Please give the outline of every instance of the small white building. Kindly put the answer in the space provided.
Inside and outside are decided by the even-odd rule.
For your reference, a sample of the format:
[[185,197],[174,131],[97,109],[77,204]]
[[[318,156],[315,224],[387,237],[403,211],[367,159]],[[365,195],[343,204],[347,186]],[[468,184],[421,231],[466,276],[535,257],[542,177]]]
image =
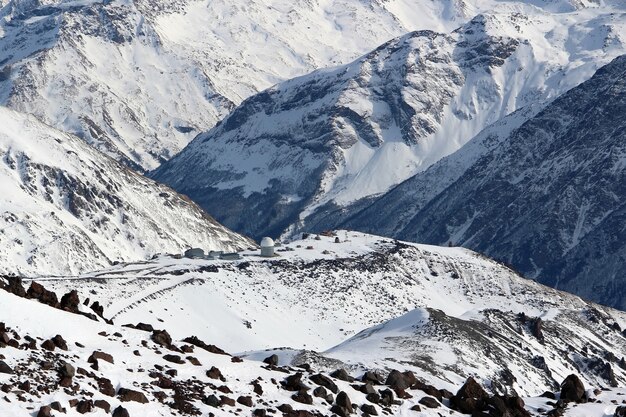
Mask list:
[[269,237],[264,237],[261,241],[260,245],[261,251],[261,256],[264,257],[274,257],[275,244],[274,240]]

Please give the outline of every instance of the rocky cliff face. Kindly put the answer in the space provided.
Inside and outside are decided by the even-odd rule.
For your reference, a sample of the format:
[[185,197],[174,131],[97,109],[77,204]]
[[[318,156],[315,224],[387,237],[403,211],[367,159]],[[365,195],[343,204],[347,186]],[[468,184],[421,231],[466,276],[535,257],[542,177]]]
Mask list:
[[[621,57],[598,71],[592,79],[560,97],[517,129],[492,149],[481,154],[446,188],[425,199],[414,194],[422,185],[434,180],[438,172],[436,167],[408,181],[348,221],[349,226],[367,229],[369,223],[389,201],[409,206],[415,198],[414,211],[408,216],[402,216],[379,221],[387,234],[414,240],[461,245],[473,248],[512,265],[526,275],[552,286],[574,292],[587,298],[625,309],[624,275],[621,271],[625,253],[623,229],[625,182],[624,158],[624,121],[622,116],[626,110],[626,57]],[[464,152],[462,148],[451,160],[460,158]]]
[[28,275],[53,274],[73,274],[103,267],[115,261],[144,259],[161,252],[178,253],[191,246],[228,250],[247,248],[252,243],[245,238],[224,228],[192,202],[168,188],[139,175],[95,150],[76,137],[55,130],[30,117],[4,108],[0,108],[0,186],[2,197],[2,211],[0,215],[0,270],[5,273],[18,273]]

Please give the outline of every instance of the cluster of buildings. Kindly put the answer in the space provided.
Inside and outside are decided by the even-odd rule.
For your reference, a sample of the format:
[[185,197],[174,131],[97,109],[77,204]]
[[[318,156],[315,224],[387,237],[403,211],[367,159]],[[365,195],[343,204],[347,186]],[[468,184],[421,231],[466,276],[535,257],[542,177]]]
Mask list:
[[[242,255],[236,252],[210,251],[206,253],[202,248],[190,248],[184,252],[183,257],[191,259],[220,260],[227,260],[229,261],[242,259]],[[276,244],[272,238],[265,237],[261,240],[260,247],[260,251],[259,256],[269,258],[276,256],[275,252]]]

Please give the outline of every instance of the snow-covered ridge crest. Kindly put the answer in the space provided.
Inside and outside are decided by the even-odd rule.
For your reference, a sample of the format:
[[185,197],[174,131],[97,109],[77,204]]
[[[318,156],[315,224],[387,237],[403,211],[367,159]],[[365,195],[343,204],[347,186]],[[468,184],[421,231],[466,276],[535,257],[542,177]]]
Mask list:
[[2,199],[0,218],[0,271],[4,273],[16,273],[28,276],[46,274],[74,274],[110,265],[114,261],[126,261],[144,259],[163,252],[178,252],[192,246],[199,246],[208,249],[235,250],[249,247],[252,242],[220,225],[192,202],[166,187],[139,175],[95,150],[76,137],[57,131],[31,117],[0,106],[0,192]]

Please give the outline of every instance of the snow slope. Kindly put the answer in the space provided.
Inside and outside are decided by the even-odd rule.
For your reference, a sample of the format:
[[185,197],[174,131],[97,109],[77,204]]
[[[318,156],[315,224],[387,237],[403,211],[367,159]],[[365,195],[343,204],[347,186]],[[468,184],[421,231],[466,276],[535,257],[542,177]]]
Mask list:
[[624,9],[609,5],[557,13],[526,4],[503,2],[492,11],[481,13],[452,32],[417,31],[393,40],[347,65],[321,70],[277,85],[246,100],[215,128],[199,136],[179,154],[154,171],[153,176],[192,198],[230,228],[257,237],[305,231],[312,226],[307,219],[386,191],[458,149],[486,127],[524,106],[541,106],[588,78],[600,66],[624,51]]
[[[181,260],[164,257],[146,263],[121,265],[72,279],[52,278],[38,281],[61,294],[75,287],[84,298],[96,295],[105,308],[105,315],[122,324],[143,322],[166,327],[174,337],[183,337],[192,333],[231,351],[247,351],[246,355],[261,359],[275,351],[283,357],[314,364],[318,368],[329,369],[342,363],[355,371],[370,368],[385,370],[401,367],[413,370],[418,375],[443,387],[458,386],[468,375],[476,375],[495,391],[535,395],[553,387],[570,373],[577,372],[590,384],[613,385],[626,383],[626,364],[620,363],[626,347],[626,335],[620,329],[626,327],[626,314],[586,302],[575,296],[554,290],[524,279],[506,267],[463,248],[445,248],[396,242],[370,235],[341,231],[336,234],[341,243],[335,243],[335,237],[310,237],[285,244],[276,259],[269,260],[249,251],[241,262]],[[289,346],[288,350],[264,351],[264,349]],[[532,330],[539,317],[541,332]]]
[[[2,344],[0,351],[3,356],[2,363],[8,365],[14,374],[0,373],[0,384],[3,388],[3,400],[0,404],[0,413],[9,416],[36,415],[40,408],[56,401],[66,410],[52,415],[82,416],[84,412],[96,416],[112,415],[100,407],[125,408],[131,416],[213,415],[221,417],[236,414],[249,414],[250,410],[263,409],[275,413],[278,406],[288,404],[296,410],[303,410],[320,415],[332,415],[331,405],[336,399],[311,398],[311,405],[294,401],[293,392],[280,386],[285,378],[294,376],[299,371],[308,391],[317,386],[311,377],[317,370],[306,371],[296,368],[271,368],[254,361],[233,361],[229,355],[212,353],[174,338],[169,345],[158,344],[151,333],[96,321],[7,293],[0,290],[2,333],[19,345],[20,349]],[[625,395],[624,389],[612,388],[590,394],[597,399],[587,404],[571,404],[567,406],[564,416],[611,416]],[[386,414],[403,416],[416,415],[411,409],[427,394],[419,389],[406,389],[412,396],[385,407]],[[367,400],[357,385],[333,378],[327,378],[340,390],[346,393],[355,405],[370,404],[381,414],[383,407]],[[448,408],[451,403],[445,399],[432,409],[422,406],[420,416],[435,417],[443,413],[454,417],[464,415]],[[542,415],[541,409],[551,409],[549,398],[524,398],[531,415]],[[40,348],[44,341],[58,335],[63,336],[67,349],[56,348],[52,351]],[[146,402],[125,401],[121,394],[122,387],[143,394]],[[67,363],[75,373],[63,389],[59,372]],[[88,359],[95,351],[110,355],[108,359],[97,359],[96,366]],[[248,406],[239,401],[243,396],[250,397]],[[172,356],[178,356],[180,363],[171,363]],[[375,389],[382,391],[388,387],[376,384]],[[72,399],[79,403],[72,406]]]
[[168,188],[135,173],[97,151],[76,137],[58,131],[28,116],[0,106],[0,196],[0,272],[28,275],[74,274],[108,266],[113,262],[145,259],[162,252],[179,252],[191,246],[228,250],[247,248],[252,244],[249,240],[224,228],[193,203]]

